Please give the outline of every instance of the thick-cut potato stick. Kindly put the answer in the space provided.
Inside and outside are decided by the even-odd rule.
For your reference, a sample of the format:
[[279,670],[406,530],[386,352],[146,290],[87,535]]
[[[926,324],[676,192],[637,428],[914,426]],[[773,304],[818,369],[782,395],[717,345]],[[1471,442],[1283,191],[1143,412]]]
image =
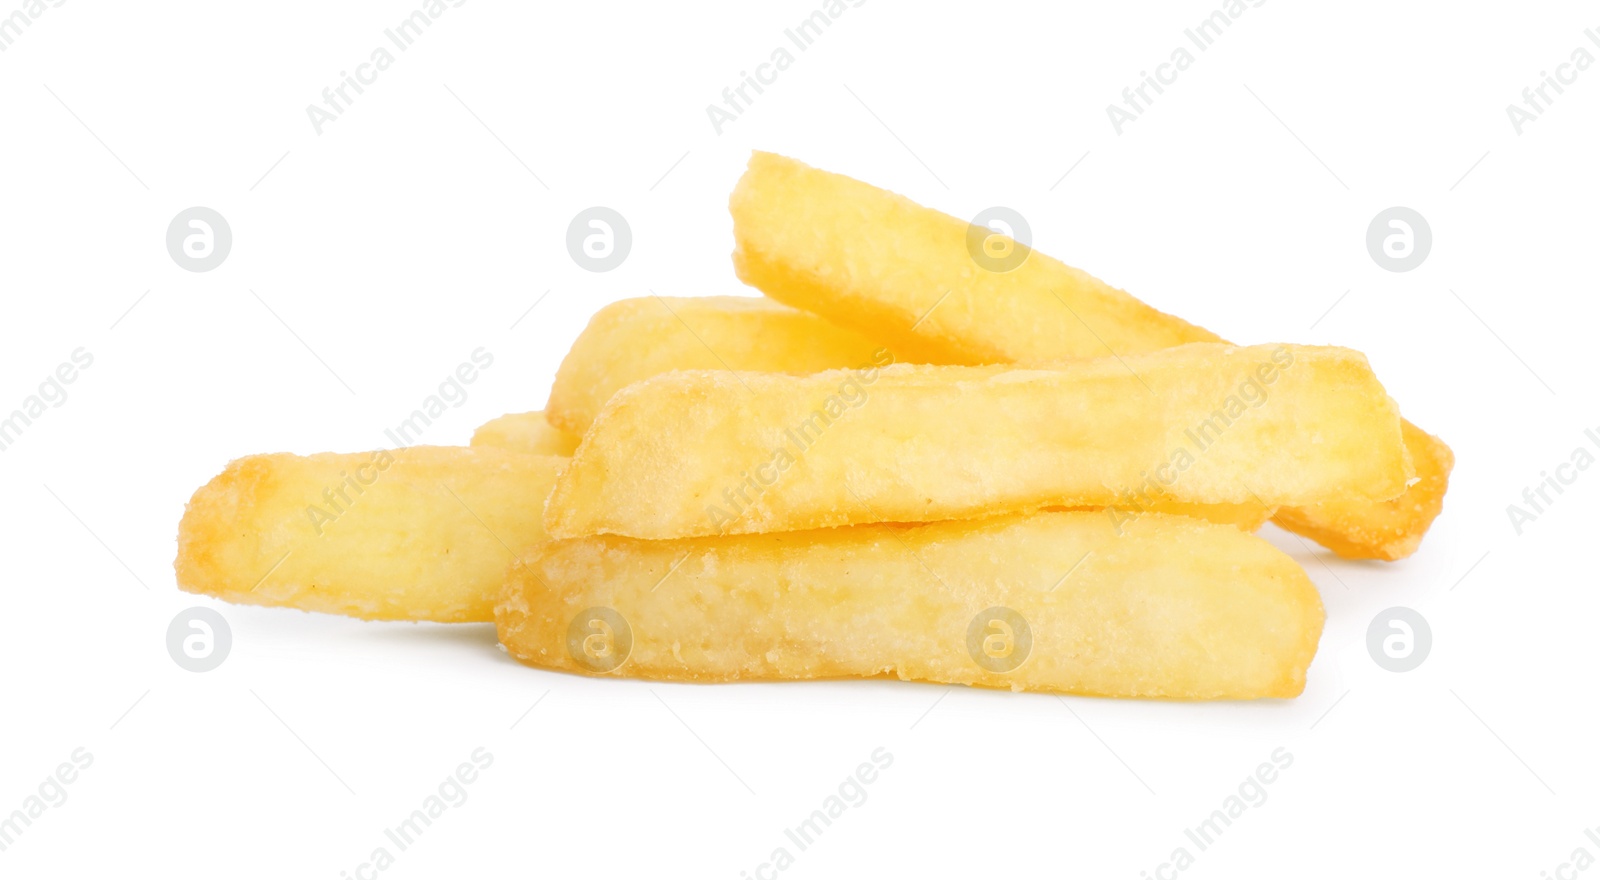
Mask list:
[[730,199],[736,242],[734,264],[739,278],[773,298],[886,341],[908,357],[936,363],[1046,362],[1068,358],[1140,353],[1186,343],[1222,341],[1216,335],[1161,312],[1075,268],[1033,250],[1010,272],[982,269],[969,249],[971,224],[873,186],[775,154],[756,152]]
[[655,539],[807,529],[870,522],[920,522],[1059,507],[1121,507],[1136,515],[1151,508],[1152,494],[1180,503],[1301,504],[1346,497],[1381,499],[1399,496],[1412,476],[1395,408],[1360,353],[1338,348],[1289,346],[1244,348],[1199,343],[1133,357],[1080,360],[1050,368],[911,366],[797,376],[697,371],[664,374],[629,386],[612,397],[555,487],[546,506],[546,528],[554,539],[607,533]]
[[[874,349],[852,331],[840,330],[809,312],[798,311],[769,300],[738,297],[624,299],[601,310],[570,350],[553,387],[549,412],[508,415],[485,424],[474,435],[472,444],[572,455],[580,439],[547,423],[558,412],[566,412],[565,422],[586,431],[606,400],[622,386],[667,372],[717,368],[723,365],[707,348],[715,348],[731,369],[804,374],[887,362],[884,349]],[[1255,531],[1272,517],[1274,509],[1254,500],[1233,504],[1184,504],[1160,498],[1145,506],[1154,511],[1194,516]],[[672,314],[693,325],[700,339],[690,342]]]
[[1317,592],[1298,564],[1263,540],[1230,527],[1152,513],[1121,533],[1098,512],[1058,512],[912,526],[879,524],[820,531],[658,541],[602,536],[546,543],[515,564],[495,616],[501,641],[515,658],[532,665],[567,671],[678,681],[709,682],[893,675],[902,679],[1103,696],[1190,699],[1237,699],[1297,696],[1316,648],[1325,616]]
[[260,455],[236,460],[192,497],[179,526],[176,572],[179,588],[237,603],[292,607],[369,619],[459,622],[488,621],[509,561],[545,539],[540,505],[567,458],[510,453],[492,448],[413,447],[409,449],[352,454]]
[[[734,264],[741,279],[776,299],[883,340],[907,357],[934,363],[1050,362],[1064,358],[1135,354],[1192,342],[1220,341],[1217,335],[1160,311],[1076,268],[887,191],[774,154],[756,152],[730,200],[736,240]],[[1447,446],[1413,427],[1407,443],[1422,479],[1401,499],[1380,502],[1349,500],[1317,508],[1279,511],[1277,522],[1349,557],[1395,559],[1412,552],[1439,512],[1453,459]],[[1021,249],[1006,265],[1021,257],[1021,264],[1002,272],[980,267],[971,250],[993,240]]]
[[[656,344],[664,334],[670,339],[680,328],[662,318],[669,314],[655,298],[624,300],[602,309],[569,352],[551,394],[552,407],[567,402],[569,423],[587,428],[602,405],[619,387],[667,372],[717,367],[706,346],[723,346],[740,363],[762,371],[804,374],[863,365],[874,359],[881,364],[887,355],[881,351],[871,351],[850,331],[841,331],[816,316],[766,300],[737,297],[667,298],[672,313],[694,322],[705,345]],[[479,428],[472,444],[571,455],[580,439],[549,425],[543,413],[507,415]],[[1193,516],[1254,531],[1272,517],[1274,509],[1253,500],[1235,504],[1183,504],[1160,498],[1147,507],[1153,511]],[[765,340],[763,347],[751,351],[748,340]],[[533,435],[532,441],[522,438],[524,429]],[[863,358],[859,364],[846,358]]]
[[492,447],[515,452],[542,455],[571,456],[582,438],[557,428],[549,423],[543,410],[524,413],[508,414],[486,423],[476,430],[470,440],[473,447]]
[[762,298],[721,296],[692,298],[649,297],[616,301],[597,312],[573,345],[556,375],[545,414],[552,425],[581,436],[613,393],[624,386],[666,371],[692,369],[805,373],[870,365],[882,349],[853,330],[841,329],[814,315]]

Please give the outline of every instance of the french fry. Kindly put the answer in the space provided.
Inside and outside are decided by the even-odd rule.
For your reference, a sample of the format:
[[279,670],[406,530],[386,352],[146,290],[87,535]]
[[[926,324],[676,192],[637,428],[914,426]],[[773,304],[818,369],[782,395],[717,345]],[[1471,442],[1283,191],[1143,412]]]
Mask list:
[[581,440],[581,435],[575,435],[554,427],[548,421],[543,410],[524,413],[507,414],[484,424],[475,431],[470,444],[475,447],[487,446],[515,452],[542,455],[571,456]]
[[[662,373],[706,368],[720,363],[707,351],[710,345],[726,347],[729,357],[763,371],[804,374],[868,364],[875,357],[880,363],[885,357],[883,350],[868,352],[866,343],[810,314],[769,301],[740,297],[668,298],[665,305],[650,298],[624,300],[609,306],[596,316],[566,357],[551,396],[553,406],[566,405],[567,423],[587,428],[602,405],[620,387]],[[543,438],[548,430],[572,447],[549,442],[547,450],[571,456],[579,439],[550,426],[540,413],[508,415],[482,426],[472,443],[540,451],[535,441],[521,439],[521,431],[528,430]],[[1185,504],[1158,498],[1149,505],[1150,510],[1198,517],[1256,532],[1276,510],[1254,500],[1233,504]],[[670,313],[694,322],[705,345],[655,344],[658,337],[674,335],[674,327],[661,319]],[[749,340],[767,340],[757,351],[748,347]],[[845,359],[862,358],[857,364]]]
[[692,298],[645,297],[614,302],[597,312],[573,345],[556,375],[545,414],[551,425],[581,436],[613,393],[628,384],[668,371],[690,369],[806,373],[866,365],[878,355],[880,347],[853,331],[841,329],[812,314],[762,298],[721,296]]
[[1418,480],[1408,491],[1397,498],[1382,502],[1337,500],[1301,507],[1279,509],[1273,519],[1280,526],[1310,538],[1346,558],[1393,560],[1403,559],[1415,552],[1425,532],[1417,529],[1417,523],[1431,523],[1440,512],[1454,460],[1452,451],[1445,443],[1407,421],[1401,420],[1406,447],[1411,453]]
[[260,455],[239,459],[194,494],[180,523],[175,567],[179,588],[237,603],[291,607],[377,620],[488,621],[510,560],[546,538],[541,522],[542,501],[567,459],[484,448],[414,447],[408,449],[351,454]]
[[[736,238],[734,265],[740,278],[771,297],[880,339],[907,357],[931,363],[1044,363],[1072,357],[1126,356],[1186,343],[1221,341],[1215,334],[1159,311],[1080,270],[963,221],[862,182],[769,153],[756,152],[730,199]],[[1402,499],[1378,501],[1348,500],[1315,509],[1281,510],[1276,521],[1349,557],[1393,559],[1412,553],[1440,510],[1453,459],[1447,446],[1414,427],[1407,432],[1409,451],[1422,478]],[[972,251],[995,244],[1018,249],[999,272],[981,268]]]
[[1301,568],[1270,544],[1239,529],[1154,513],[1121,533],[1098,512],[1059,512],[910,526],[883,524],[822,531],[654,541],[604,536],[546,543],[513,565],[496,617],[500,641],[521,662],[554,670],[686,682],[784,680],[887,675],[913,680],[1086,695],[1188,699],[1242,699],[1299,695],[1325,619],[1317,592]]
[[[621,387],[662,373],[719,367],[721,354],[732,369],[803,374],[884,362],[888,355],[884,349],[873,350],[853,332],[841,330],[815,316],[768,300],[739,297],[706,297],[622,300],[605,308],[594,318],[567,355],[551,395],[551,413],[565,411],[565,423],[587,429],[606,400]],[[1254,500],[1233,504],[1185,504],[1158,498],[1149,505],[1150,510],[1198,517],[1255,532],[1272,516],[1274,509]],[[547,424],[545,417],[534,413],[504,416],[481,427],[472,443],[540,451],[537,440],[524,440],[519,433],[527,429],[542,438],[547,430],[564,441],[573,436]],[[700,340],[686,346],[682,326],[670,321],[671,314],[693,323]],[[571,448],[548,442],[544,448],[571,456],[579,438],[572,438]]]
[[550,495],[545,526],[554,539],[606,533],[653,539],[811,529],[868,522],[921,522],[1060,507],[1114,507],[1138,515],[1155,508],[1153,497],[1188,504],[1302,504],[1347,497],[1382,499],[1399,496],[1412,476],[1395,407],[1360,354],[1346,349],[1290,346],[1243,348],[1201,343],[1133,357],[1083,360],[1042,368],[901,365],[799,376],[696,371],[662,374],[614,394]]
[[971,224],[865,183],[771,153],[755,152],[730,199],[736,242],[734,265],[740,279],[779,301],[820,314],[839,326],[854,327],[923,362],[969,364],[1054,361],[1069,358],[1135,354],[1192,342],[1221,342],[1216,335],[1159,311],[1085,273],[1033,250],[1010,272],[993,272],[980,267],[967,246]]

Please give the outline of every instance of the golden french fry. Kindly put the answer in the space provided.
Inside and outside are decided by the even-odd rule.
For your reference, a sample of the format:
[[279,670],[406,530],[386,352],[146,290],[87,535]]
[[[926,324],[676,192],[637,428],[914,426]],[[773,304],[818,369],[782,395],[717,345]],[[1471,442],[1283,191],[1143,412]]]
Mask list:
[[492,447],[510,451],[541,455],[572,456],[582,437],[551,426],[542,410],[524,413],[508,414],[487,422],[476,430],[470,440],[473,447]]
[[1231,527],[1154,513],[1121,533],[1098,512],[1057,512],[911,526],[884,524],[830,530],[658,541],[602,536],[545,543],[515,564],[495,616],[500,639],[514,657],[531,665],[566,671],[677,681],[710,682],[894,675],[902,679],[1103,696],[1190,699],[1240,699],[1299,695],[1325,619],[1318,593],[1300,567],[1265,541]]
[[[1088,274],[1002,236],[851,178],[815,169],[785,157],[757,151],[730,199],[736,237],[735,266],[740,278],[776,299],[882,340],[907,357],[934,363],[1040,363],[1072,357],[1137,354],[1185,343],[1220,341],[1217,335],[1159,311]],[[1277,521],[1347,556],[1391,559],[1410,554],[1439,512],[1453,458],[1441,441],[1407,443],[1420,475],[1430,475],[1394,501],[1345,500],[1321,510],[1280,510]]]
[[179,588],[237,603],[282,606],[381,620],[488,621],[509,561],[546,538],[541,522],[541,503],[567,458],[512,453],[492,448],[413,447],[408,449],[351,454],[259,455],[236,460],[193,496],[180,523],[175,567]]
[[[566,423],[586,430],[606,400],[621,387],[665,372],[717,368],[723,364],[709,349],[725,356],[731,369],[804,374],[881,362],[885,356],[851,331],[843,331],[813,315],[768,300],[740,297],[626,299],[610,305],[597,314],[566,357],[552,391],[549,418],[564,410]],[[1274,509],[1253,500],[1236,504],[1182,504],[1161,498],[1148,505],[1149,510],[1193,516],[1254,531],[1271,518]],[[529,444],[518,436],[520,429],[543,430],[537,413],[504,416],[481,427],[472,444],[520,448]],[[700,339],[691,344],[673,314],[694,326]],[[548,446],[556,454],[572,455],[578,440],[573,438],[571,447]],[[572,436],[550,426],[563,439]],[[658,344],[664,336],[670,344]]]
[[624,386],[664,372],[689,369],[805,373],[871,364],[881,349],[854,331],[841,329],[808,312],[797,310],[763,298],[722,296],[691,298],[645,297],[614,302],[597,312],[573,345],[556,375],[545,414],[552,425],[581,436],[613,393]]
[[[778,300],[881,339],[909,357],[940,363],[1048,362],[1067,358],[1140,353],[1192,342],[1221,342],[1214,334],[1163,313],[1077,269],[1018,244],[1021,264],[1005,272],[983,269],[973,251],[989,241],[988,231],[865,183],[771,153],[755,152],[730,199],[736,242],[734,265],[740,279]],[[969,244],[973,232],[984,236]]]
[[1440,513],[1454,459],[1451,450],[1445,443],[1407,421],[1402,420],[1402,429],[1407,448],[1411,453],[1418,480],[1407,492],[1392,500],[1380,502],[1337,500],[1301,507],[1279,509],[1273,519],[1278,525],[1314,540],[1345,558],[1393,560],[1403,559],[1415,552],[1425,532],[1417,529],[1417,523],[1431,523]]
[[1127,358],[1086,359],[1043,368],[902,365],[800,376],[696,371],[663,374],[620,390],[597,419],[546,505],[546,529],[554,539],[607,533],[654,539],[808,529],[871,522],[920,522],[1060,507],[1118,507],[1133,516],[1155,508],[1155,496],[1178,503],[1304,504],[1337,497],[1392,498],[1403,492],[1411,475],[1395,407],[1358,351],[1324,347],[1195,344]]
[[[709,345],[724,349],[744,369],[801,374],[884,361],[884,351],[868,352],[867,344],[848,331],[841,331],[813,315],[766,300],[740,297],[668,298],[665,304],[650,298],[619,301],[598,314],[568,354],[551,394],[552,407],[567,406],[567,422],[586,430],[603,404],[619,387],[666,372],[713,368],[720,364],[708,350]],[[1274,509],[1253,500],[1235,504],[1184,504],[1160,498],[1142,507],[1155,511],[1193,516],[1256,531],[1271,517]],[[525,424],[537,431],[542,430],[536,414],[505,416],[482,427],[472,440],[475,446],[491,441],[492,431],[509,434],[504,440],[494,435],[492,444],[515,448],[523,444],[514,433]],[[662,336],[674,337],[673,314],[693,322],[704,344],[656,344]],[[573,439],[572,447],[557,454],[572,454],[578,443]],[[750,340],[763,340],[763,344],[752,350]],[[845,358],[862,358],[858,364]]]

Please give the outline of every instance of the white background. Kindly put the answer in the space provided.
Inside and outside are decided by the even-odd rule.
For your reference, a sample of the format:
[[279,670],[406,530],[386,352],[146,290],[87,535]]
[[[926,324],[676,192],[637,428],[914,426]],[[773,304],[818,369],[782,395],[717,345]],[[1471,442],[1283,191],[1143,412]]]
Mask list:
[[[11,411],[78,346],[95,357],[69,394],[0,455],[5,600],[0,622],[0,814],[15,809],[79,746],[94,764],[0,856],[0,876],[83,876],[154,864],[163,876],[349,877],[477,746],[495,763],[382,877],[641,875],[752,878],[779,845],[796,856],[785,877],[1033,874],[1141,878],[1188,845],[1191,877],[1552,876],[1600,821],[1593,739],[1599,468],[1586,473],[1519,537],[1505,509],[1600,427],[1593,364],[1599,69],[1589,70],[1518,136],[1504,110],[1600,27],[1592,4],[1286,3],[1252,7],[1120,136],[1105,111],[1217,4],[869,3],[850,9],[720,136],[704,109],[779,46],[816,3],[465,4],[449,10],[320,136],[305,112],[418,3],[72,3],[46,12],[0,56],[0,410]],[[753,147],[786,153],[967,218],[997,203],[1024,213],[1038,247],[1239,342],[1339,343],[1364,350],[1410,418],[1451,442],[1459,459],[1445,511],[1416,557],[1394,564],[1341,562],[1269,527],[1267,537],[1303,563],[1325,596],[1328,627],[1298,700],[1194,705],[1074,699],[884,682],[694,687],[572,677],[520,667],[496,650],[492,627],[380,624],[215,603],[174,589],[175,527],[189,494],[240,454],[371,449],[479,345],[496,360],[424,441],[463,444],[481,421],[542,406],[558,361],[594,309],[623,296],[752,293],[733,278],[727,196]],[[563,237],[572,215],[593,204],[616,207],[632,224],[634,250],[615,272],[587,273],[568,257]],[[164,648],[168,621],[195,604],[216,606],[233,626],[233,654],[210,674],[178,669]],[[1385,272],[1365,252],[1367,223],[1391,204],[1419,209],[1434,231],[1432,255],[1415,272]],[[233,252],[215,272],[187,273],[165,251],[167,223],[190,205],[215,207],[232,224]],[[1395,604],[1416,608],[1433,626],[1433,652],[1416,672],[1386,673],[1367,656],[1367,624]],[[1200,853],[1184,836],[1280,746],[1295,760],[1215,845]],[[880,746],[894,764],[804,853],[784,837]]]

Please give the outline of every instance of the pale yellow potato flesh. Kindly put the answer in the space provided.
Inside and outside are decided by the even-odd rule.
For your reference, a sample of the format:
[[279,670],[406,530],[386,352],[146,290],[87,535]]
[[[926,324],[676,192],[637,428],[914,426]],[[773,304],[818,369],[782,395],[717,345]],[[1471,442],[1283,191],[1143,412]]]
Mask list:
[[1206,503],[1178,502],[1158,494],[1153,494],[1147,498],[1125,497],[1118,503],[1103,508],[1075,507],[1069,510],[1099,510],[1114,523],[1121,524],[1148,513],[1160,513],[1202,519],[1210,522],[1231,525],[1248,532],[1255,532],[1271,519],[1277,509],[1254,500],[1230,503]]
[[800,376],[691,371],[659,375],[618,391],[597,419],[546,504],[546,529],[554,539],[606,533],[653,539],[810,529],[868,522],[921,522],[1059,507],[1151,509],[1149,492],[1178,503],[1283,505],[1349,497],[1384,499],[1401,495],[1412,476],[1395,407],[1358,351],[1327,347],[1196,344],[1125,358],[1086,359],[1043,368],[902,365]]
[[[527,413],[509,414],[486,423],[475,432],[471,442],[474,447],[485,446],[537,454],[550,454],[570,457],[582,439],[549,425],[541,411]],[[1145,512],[1157,512],[1189,516],[1214,522],[1230,524],[1247,531],[1257,531],[1271,518],[1276,509],[1253,500],[1238,503],[1210,504],[1183,503],[1157,496],[1147,500],[1129,499],[1122,505],[1108,509],[1108,514],[1116,521]]]
[[509,451],[540,455],[572,456],[582,437],[551,426],[542,410],[524,413],[508,414],[490,421],[476,429],[470,442],[473,447],[493,447]]
[[[922,206],[894,193],[775,154],[756,152],[730,199],[736,243],[733,261],[740,278],[773,298],[884,341],[907,358],[932,363],[1040,363],[1075,357],[1137,354],[1186,343],[1221,341],[1216,334],[1154,309],[1121,290],[1033,249],[1023,248],[1026,258],[1009,272],[982,269],[969,252],[969,235],[988,236],[965,221]],[[1394,559],[1412,553],[1441,509],[1453,457],[1444,442],[1413,429],[1409,450],[1423,479],[1398,500],[1347,499],[1313,509],[1281,510],[1276,521],[1348,557]]]
[[259,455],[238,459],[192,496],[180,524],[175,568],[179,588],[237,603],[290,607],[375,620],[488,621],[510,560],[546,539],[541,520],[542,503],[567,458],[506,452],[495,448],[414,447],[400,450],[349,454]]
[[597,312],[574,343],[556,375],[545,416],[555,427],[581,436],[610,397],[622,387],[667,371],[693,369],[762,372],[812,373],[830,369],[867,366],[885,355],[883,348],[854,331],[835,326],[813,314],[763,298],[722,296],[685,298],[647,297],[616,301]]
[[572,672],[688,682],[894,676],[900,679],[1110,697],[1237,699],[1297,696],[1317,646],[1325,615],[1317,592],[1298,564],[1263,540],[1232,527],[1154,513],[1120,533],[1098,512],[1058,512],[908,526],[883,524],[817,531],[658,541],[602,536],[546,543],[514,564],[495,616],[500,639],[514,658],[535,666]]

